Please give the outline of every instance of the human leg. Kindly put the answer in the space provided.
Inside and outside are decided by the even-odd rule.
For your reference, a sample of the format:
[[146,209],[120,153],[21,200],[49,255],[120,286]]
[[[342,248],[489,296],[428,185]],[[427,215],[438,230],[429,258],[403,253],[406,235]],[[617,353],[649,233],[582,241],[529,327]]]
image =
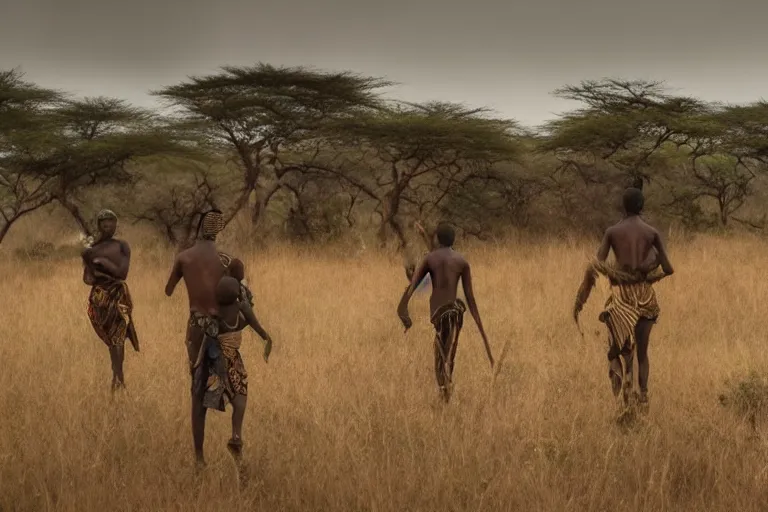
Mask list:
[[452,310],[441,316],[436,325],[435,348],[435,368],[437,380],[443,400],[446,402],[450,401],[452,390],[452,378],[458,344],[459,335],[462,325],[462,318],[460,312]]
[[203,400],[207,378],[207,368],[204,363],[196,366],[204,338],[204,330],[190,321],[187,331],[186,342],[190,367],[191,385],[191,423],[194,447],[196,459],[199,464],[205,464],[203,447],[204,443],[205,425],[207,409],[203,404]]
[[655,321],[650,319],[641,318],[638,323],[636,329],[637,354],[638,364],[638,377],[640,392],[640,399],[643,403],[647,402],[648,385],[650,364],[649,363],[648,350],[651,331]]
[[237,461],[240,461],[242,454],[242,429],[247,403],[247,372],[239,350],[232,347],[224,346],[222,352],[226,366],[226,371],[229,382],[228,388],[231,389],[230,401],[233,409],[232,416],[232,436],[227,445],[230,452]]
[[242,429],[247,403],[247,396],[237,394],[231,402],[233,408],[232,419],[232,436],[227,446],[235,459],[239,461],[242,456],[242,448],[243,444],[242,437]]
[[443,401],[448,402],[450,398],[450,393],[448,388],[449,380],[446,370],[446,365],[447,357],[445,343],[445,337],[442,329],[438,328],[435,334],[434,345],[435,373],[436,380],[441,397]]
[[113,392],[120,388],[124,388],[125,385],[123,369],[124,357],[124,343],[118,343],[109,347],[110,356],[113,376],[112,385],[112,390]]

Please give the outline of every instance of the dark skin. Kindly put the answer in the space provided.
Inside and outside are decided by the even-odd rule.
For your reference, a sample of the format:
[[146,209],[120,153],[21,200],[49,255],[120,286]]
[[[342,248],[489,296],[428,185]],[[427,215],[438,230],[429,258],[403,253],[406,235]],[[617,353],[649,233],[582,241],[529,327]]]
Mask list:
[[[91,286],[104,283],[110,280],[126,280],[130,267],[131,250],[129,244],[125,241],[113,238],[116,231],[117,223],[116,219],[105,219],[98,222],[99,237],[94,243],[92,247],[86,249],[82,252],[81,257],[84,265],[83,282],[87,285]],[[112,386],[113,391],[125,387],[123,368],[125,351],[124,345],[109,347],[113,375]]]
[[[265,362],[267,362],[272,348],[272,339],[259,323],[252,309],[246,301],[238,301],[240,290],[240,284],[238,280],[224,278],[220,283],[217,289],[217,298],[219,305],[219,316],[221,323],[226,324],[220,332],[239,331],[249,326],[265,341],[263,356]],[[230,443],[232,452],[238,457],[242,436],[242,428],[247,402],[247,396],[237,395],[232,401],[233,410],[232,419],[232,439],[236,443]],[[227,327],[234,326],[234,328]]]
[[[219,282],[224,275],[226,270],[222,264],[214,241],[208,240],[198,240],[193,246],[179,253],[176,257],[168,280],[165,289],[165,294],[170,297],[178,284],[183,278],[186,285],[190,311],[210,316],[218,316],[219,308],[216,298],[216,289]],[[206,409],[203,405],[203,396],[193,395],[191,411],[193,436],[197,461],[204,464],[203,449],[206,413]],[[205,334],[200,329],[190,328],[187,331],[187,344],[189,360],[195,361]]]
[[491,365],[495,364],[490,353],[487,337],[484,330],[475,298],[472,284],[471,267],[465,258],[448,246],[439,245],[437,249],[430,252],[421,262],[414,273],[409,287],[404,294],[398,307],[398,313],[407,331],[413,325],[408,313],[408,304],[415,290],[428,273],[431,275],[432,291],[430,298],[430,314],[434,314],[437,309],[456,300],[459,280],[461,280],[468,308],[479,330],[486,347]]
[[224,276],[226,270],[221,263],[214,240],[198,240],[193,246],[179,253],[176,257],[168,280],[165,289],[165,293],[168,297],[172,296],[178,283],[183,279],[186,285],[190,311],[206,315],[215,316],[218,312],[218,305],[216,301],[216,288],[220,279]]
[[[607,229],[597,254],[597,259],[605,262],[611,250],[613,250],[618,266],[625,270],[636,271],[647,273],[660,266],[666,276],[672,275],[674,271],[659,232],[641,218],[639,214],[627,213],[623,220]],[[636,334],[638,365],[638,377],[642,400],[646,400],[649,372],[648,347],[651,329],[654,323],[652,319],[641,318],[636,327]],[[616,376],[612,374],[614,394],[618,394],[621,384]],[[633,361],[629,360],[627,366],[630,375]],[[618,359],[610,364],[618,365]]]
[[647,223],[638,214],[628,214],[623,220],[607,229],[597,254],[597,259],[604,262],[612,249],[619,267],[628,270],[639,270],[647,273],[660,265],[666,275],[672,275],[674,270],[669,260],[665,247],[657,230]]

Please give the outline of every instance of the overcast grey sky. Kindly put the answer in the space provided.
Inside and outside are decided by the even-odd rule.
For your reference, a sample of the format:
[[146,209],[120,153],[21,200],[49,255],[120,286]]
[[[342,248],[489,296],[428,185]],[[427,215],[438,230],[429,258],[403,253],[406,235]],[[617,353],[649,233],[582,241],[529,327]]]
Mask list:
[[432,99],[458,101],[474,106],[488,106],[527,125],[537,124],[572,106],[551,96],[551,91],[564,84],[608,76],[662,79],[679,91],[711,100],[746,102],[768,97],[768,29],[768,3],[764,0],[411,0],[340,0],[335,2],[316,0],[118,0],[0,0],[0,68],[21,67],[29,80],[83,95],[112,95],[146,106],[155,103],[146,91],[230,64],[253,64],[260,61],[278,65],[303,65],[382,76],[401,83],[388,96],[415,101]]

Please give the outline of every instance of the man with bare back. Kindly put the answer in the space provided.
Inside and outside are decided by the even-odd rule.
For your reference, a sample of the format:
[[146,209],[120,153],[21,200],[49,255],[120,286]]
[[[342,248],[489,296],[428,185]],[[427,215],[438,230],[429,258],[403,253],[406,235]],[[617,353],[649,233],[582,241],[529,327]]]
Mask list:
[[[610,364],[609,374],[614,395],[618,397],[621,392],[624,405],[630,405],[630,391],[633,384],[632,371],[635,348],[637,352],[640,394],[637,398],[643,407],[647,407],[649,370],[648,349],[650,331],[657,319],[660,311],[652,284],[674,273],[673,269],[658,231],[640,217],[644,204],[642,189],[632,187],[626,190],[623,195],[624,219],[606,230],[595,260],[589,264],[577,296],[573,314],[577,324],[579,315],[599,274],[606,276],[611,283],[611,294],[599,319],[607,326],[609,333],[608,359]],[[615,256],[615,264],[605,263],[612,248]]]
[[470,265],[465,258],[453,250],[455,235],[454,229],[446,223],[442,223],[436,228],[437,248],[429,252],[414,272],[410,285],[403,296],[398,307],[398,314],[407,331],[413,325],[408,313],[408,304],[414,291],[429,272],[433,288],[430,300],[431,321],[436,330],[435,342],[435,374],[441,397],[447,403],[451,398],[453,369],[459,335],[463,325],[463,315],[467,308],[463,301],[457,297],[458,284],[461,279],[469,310],[477,325],[483,340],[492,368],[494,363],[486,335],[481,321],[472,286]]
[[87,315],[96,333],[107,346],[110,354],[113,376],[111,388],[112,392],[125,387],[123,369],[125,340],[129,338],[135,351],[139,352],[139,342],[132,318],[133,303],[126,281],[130,266],[131,251],[128,242],[114,238],[117,225],[117,216],[111,210],[102,210],[97,217],[97,237],[94,243],[83,251],[81,255],[84,267],[83,282],[92,287],[89,297]]
[[221,279],[226,273],[231,257],[218,251],[215,243],[216,237],[225,225],[221,211],[213,210],[205,214],[201,219],[199,229],[201,236],[193,246],[181,252],[176,257],[165,290],[166,296],[171,296],[180,280],[184,279],[188,296],[190,313],[185,340],[190,367],[192,403],[191,409],[192,429],[196,457],[199,464],[205,464],[203,451],[206,411],[203,400],[208,378],[207,366],[203,364],[205,344],[206,337],[216,340],[218,333],[218,307],[216,289]]

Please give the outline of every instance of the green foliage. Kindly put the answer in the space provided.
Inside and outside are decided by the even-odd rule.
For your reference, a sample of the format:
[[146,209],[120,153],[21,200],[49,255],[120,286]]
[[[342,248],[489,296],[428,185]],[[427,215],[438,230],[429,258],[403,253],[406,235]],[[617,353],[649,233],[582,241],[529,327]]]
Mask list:
[[[221,72],[203,77],[194,77],[183,83],[164,88],[154,93],[176,108],[181,119],[198,127],[210,145],[232,156],[232,160],[237,162],[242,182],[241,192],[230,209],[229,219],[246,204],[251,194],[256,191],[259,201],[253,212],[256,220],[288,174],[299,172],[312,165],[312,156],[320,151],[322,144],[317,132],[327,123],[379,106],[376,90],[390,84],[383,80],[346,73],[315,71],[300,67],[275,67],[264,63],[251,67],[224,67]],[[285,153],[303,154],[308,158],[298,162],[284,159]]]
[[135,188],[141,192],[138,196],[123,200],[121,204],[135,223],[146,223],[156,228],[172,245],[187,245],[196,236],[197,224],[201,213],[226,202],[226,198],[236,195],[237,189],[229,178],[229,171],[222,162],[193,160],[179,157],[167,157],[144,164]]
[[471,110],[457,104],[441,103],[420,104],[400,104],[393,107],[338,120],[326,127],[327,137],[335,141],[338,155],[346,155],[340,171],[334,170],[329,171],[366,194],[375,203],[377,212],[381,218],[380,237],[383,243],[389,230],[395,233],[403,248],[407,243],[403,228],[403,215],[425,218],[440,213],[443,203],[475,181],[493,180],[493,167],[499,163],[512,161],[521,153],[521,147],[516,137],[516,124],[510,121],[489,117],[484,109]]
[[576,188],[579,195],[587,195],[597,214],[609,206],[590,193],[599,190],[601,195],[616,197],[629,180],[636,178],[661,182],[668,196],[667,211],[689,224],[703,225],[705,203],[710,201],[717,210],[718,225],[725,226],[751,195],[753,181],[764,168],[763,152],[766,144],[768,114],[763,103],[748,107],[722,107],[685,96],[674,96],[667,93],[659,82],[610,80],[588,81],[556,91],[562,97],[583,102],[584,106],[549,124],[538,150],[555,154],[560,162],[558,169],[562,175],[571,175],[586,187],[577,187],[573,181],[559,177],[555,181],[561,189],[562,196],[575,203],[570,195]]
[[132,107],[122,100],[100,97],[73,100],[23,81],[17,72],[0,74],[0,105],[5,114],[0,139],[0,185],[3,190],[3,229],[0,233],[0,241],[12,223],[23,215],[53,201],[60,203],[73,217],[85,234],[91,234],[91,227],[81,213],[81,194],[90,187],[131,183],[134,177],[128,170],[128,164],[152,155],[189,153],[190,149],[177,143],[172,134],[152,113]]
[[668,144],[683,144],[689,134],[688,130],[697,118],[709,113],[709,106],[699,100],[683,96],[672,96],[665,93],[659,82],[627,81],[611,79],[602,81],[586,81],[577,86],[568,86],[554,92],[564,98],[583,102],[587,105],[547,125],[547,134],[540,149],[559,153],[564,167],[578,167],[583,172],[588,165],[597,171],[596,160],[605,163],[615,172],[629,176],[646,176],[649,157]]
[[679,223],[693,230],[742,226],[762,230],[767,213],[758,199],[768,193],[764,176],[768,162],[768,103],[761,101],[746,105],[722,105],[668,92],[661,82],[616,79],[588,80],[553,91],[558,96],[581,104],[534,133],[487,110],[449,102],[412,103],[387,101],[378,92],[391,82],[358,74],[261,64],[229,67],[152,92],[172,108],[168,118],[113,98],[76,98],[27,82],[18,70],[0,71],[0,242],[17,219],[51,202],[65,208],[86,235],[92,230],[88,218],[108,203],[124,217],[154,226],[170,242],[183,245],[193,239],[199,211],[215,206],[226,211],[227,222],[248,206],[255,229],[273,230],[296,240],[326,241],[353,231],[376,228],[382,245],[394,237],[404,250],[408,244],[407,228],[415,219],[428,226],[447,219],[465,233],[485,238],[512,228],[535,230],[584,230],[598,234],[621,215],[620,194],[627,185],[646,187],[648,211],[654,222]]
[[49,111],[62,99],[58,93],[25,81],[22,74],[15,70],[0,72],[0,217],[0,243],[8,232],[12,224],[23,216],[49,203],[52,199],[46,188],[49,177],[39,178],[25,168],[15,165],[20,155],[34,147],[32,142],[36,139],[44,143],[50,143],[45,129],[49,122]]

